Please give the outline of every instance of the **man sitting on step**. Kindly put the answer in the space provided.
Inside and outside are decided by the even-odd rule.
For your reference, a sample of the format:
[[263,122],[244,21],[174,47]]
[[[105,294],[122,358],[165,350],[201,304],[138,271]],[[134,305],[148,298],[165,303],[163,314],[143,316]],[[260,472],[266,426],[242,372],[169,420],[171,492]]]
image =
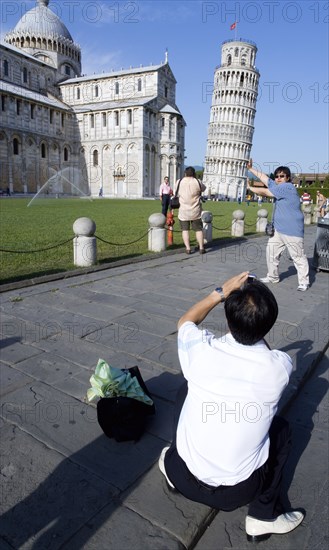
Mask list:
[[[275,297],[266,285],[244,272],[230,279],[188,310],[178,322],[178,350],[182,371],[186,381],[178,395],[175,417],[175,436],[171,446],[163,449],[159,461],[159,467],[171,488],[177,490],[187,498],[217,509],[228,511],[249,504],[248,514],[246,518],[246,532],[248,541],[257,541],[268,538],[272,533],[281,534],[290,532],[302,522],[304,515],[301,511],[284,511],[282,505],[280,495],[283,468],[287,460],[291,445],[290,429],[287,421],[276,415],[279,399],[288,383],[292,368],[292,361],[285,352],[270,349],[264,339],[275,323],[278,313],[278,306]],[[198,328],[212,309],[223,302],[229,333],[218,339],[207,328]]]

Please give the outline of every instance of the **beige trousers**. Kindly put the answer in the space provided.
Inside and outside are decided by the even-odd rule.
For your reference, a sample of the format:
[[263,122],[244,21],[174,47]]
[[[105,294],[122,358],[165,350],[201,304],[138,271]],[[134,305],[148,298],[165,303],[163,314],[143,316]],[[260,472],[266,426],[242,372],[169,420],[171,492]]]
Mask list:
[[267,276],[274,281],[279,281],[279,260],[285,247],[288,251],[297,271],[298,281],[299,285],[304,284],[309,285],[309,267],[307,258],[304,251],[304,239],[300,237],[296,237],[285,235],[275,231],[274,236],[269,239],[266,250],[266,256],[268,272]]

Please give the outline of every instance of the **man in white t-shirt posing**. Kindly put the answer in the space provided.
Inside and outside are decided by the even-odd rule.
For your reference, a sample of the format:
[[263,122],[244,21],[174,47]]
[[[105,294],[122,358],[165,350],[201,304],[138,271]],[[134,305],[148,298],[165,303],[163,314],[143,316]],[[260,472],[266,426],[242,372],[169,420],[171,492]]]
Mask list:
[[[270,349],[264,339],[275,323],[278,313],[278,307],[275,297],[266,285],[244,272],[230,279],[188,310],[178,322],[178,352],[183,374],[187,382],[180,391],[177,400],[175,424],[175,436],[171,446],[163,449],[159,461],[160,470],[165,475],[168,485],[190,499],[220,510],[230,511],[249,503],[249,508],[246,520],[246,533],[249,541],[258,541],[269,537],[272,533],[281,534],[290,532],[302,522],[304,515],[301,511],[284,512],[280,498],[282,471],[288,457],[291,445],[290,429],[286,420],[276,416],[279,399],[288,383],[292,368],[292,361],[285,352]],[[199,327],[211,310],[223,302],[230,332],[220,339],[205,328]]]

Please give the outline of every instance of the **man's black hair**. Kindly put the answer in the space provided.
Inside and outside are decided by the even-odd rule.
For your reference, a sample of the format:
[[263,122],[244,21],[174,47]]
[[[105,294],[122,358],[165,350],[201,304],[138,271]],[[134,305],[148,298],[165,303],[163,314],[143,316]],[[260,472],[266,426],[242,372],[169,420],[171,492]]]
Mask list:
[[253,345],[265,337],[266,334],[270,331],[276,320],[278,315],[278,307],[277,302],[273,294],[266,285],[255,279],[252,283],[247,283],[240,289],[233,291],[227,298],[224,304],[226,316],[229,328],[235,340],[240,343],[246,345]]
[[194,167],[190,166],[186,168],[184,174],[187,177],[196,177],[196,173]]
[[280,173],[278,172],[284,173],[287,178],[288,182],[291,182],[291,172],[289,168],[290,167],[284,166],[280,166],[275,170],[274,174],[274,178]]

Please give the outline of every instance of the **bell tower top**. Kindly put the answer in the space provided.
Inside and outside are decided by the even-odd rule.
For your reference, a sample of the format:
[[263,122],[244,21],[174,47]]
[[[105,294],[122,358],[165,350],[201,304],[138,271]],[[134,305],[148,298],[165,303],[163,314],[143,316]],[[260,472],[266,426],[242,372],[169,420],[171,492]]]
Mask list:
[[234,67],[243,67],[256,70],[255,62],[257,51],[257,47],[255,43],[249,40],[245,39],[240,39],[238,40],[228,40],[223,42],[222,44],[221,67],[231,66]]

